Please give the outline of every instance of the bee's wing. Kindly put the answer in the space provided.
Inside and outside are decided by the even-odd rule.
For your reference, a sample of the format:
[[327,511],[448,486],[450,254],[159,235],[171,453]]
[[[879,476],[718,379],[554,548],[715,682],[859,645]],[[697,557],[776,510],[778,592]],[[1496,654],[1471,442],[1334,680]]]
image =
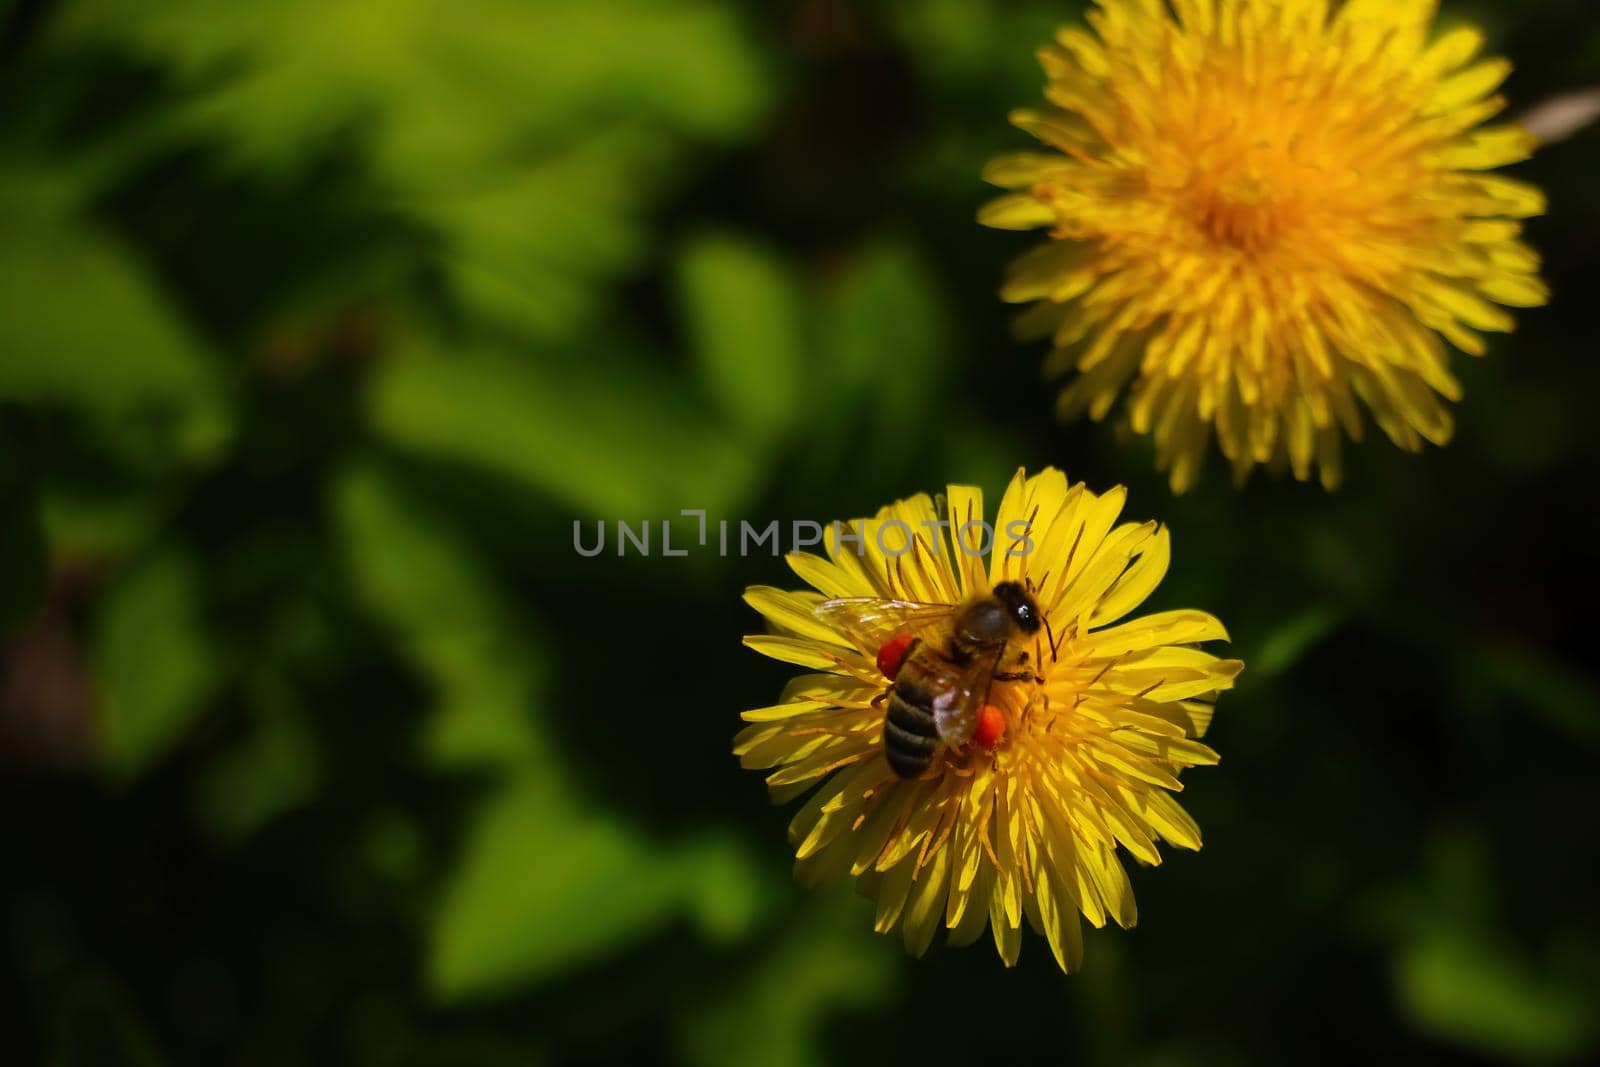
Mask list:
[[812,612],[817,619],[847,635],[861,652],[870,657],[875,656],[880,648],[894,636],[904,633],[918,634],[948,619],[956,610],[956,605],[923,603],[893,599],[892,598],[832,598],[819,604]]
[[957,746],[965,743],[972,737],[980,708],[988,693],[999,658],[993,656],[981,655],[955,675],[952,684],[936,695],[931,708],[940,740]]

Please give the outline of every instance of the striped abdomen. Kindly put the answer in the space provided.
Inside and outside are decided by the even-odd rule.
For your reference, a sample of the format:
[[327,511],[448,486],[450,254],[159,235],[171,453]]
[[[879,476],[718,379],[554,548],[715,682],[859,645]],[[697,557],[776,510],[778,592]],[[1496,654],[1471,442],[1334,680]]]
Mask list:
[[903,673],[889,694],[884,729],[884,750],[887,761],[896,775],[908,779],[920,776],[930,765],[941,742],[931,709],[932,695],[925,687],[905,678]]

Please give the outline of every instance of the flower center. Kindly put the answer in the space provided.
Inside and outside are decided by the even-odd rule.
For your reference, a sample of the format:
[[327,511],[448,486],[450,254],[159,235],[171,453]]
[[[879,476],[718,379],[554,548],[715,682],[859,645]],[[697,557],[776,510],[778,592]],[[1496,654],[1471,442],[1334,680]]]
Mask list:
[[1248,141],[1230,135],[1195,150],[1186,184],[1188,211],[1201,233],[1214,244],[1252,253],[1260,253],[1277,246],[1305,215],[1307,206],[1327,183],[1317,167],[1283,146],[1264,139]]
[[1198,223],[1202,231],[1216,243],[1247,251],[1259,252],[1274,244],[1281,229],[1282,213],[1266,182],[1253,176],[1246,177],[1203,192],[1197,205]]

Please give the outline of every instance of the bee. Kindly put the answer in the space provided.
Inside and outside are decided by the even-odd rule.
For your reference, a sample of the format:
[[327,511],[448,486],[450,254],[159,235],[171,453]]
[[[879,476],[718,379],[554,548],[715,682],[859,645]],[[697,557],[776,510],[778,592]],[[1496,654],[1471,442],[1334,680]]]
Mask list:
[[824,601],[813,610],[818,619],[846,631],[863,651],[875,657],[878,668],[892,684],[885,695],[884,752],[891,770],[903,780],[918,777],[930,767],[941,746],[959,746],[975,739],[986,748],[997,744],[1005,729],[1004,715],[987,700],[993,681],[1036,679],[1025,645],[1046,623],[1030,587],[1012,580],[997,583],[990,592],[957,604],[929,604],[881,598],[844,598]]

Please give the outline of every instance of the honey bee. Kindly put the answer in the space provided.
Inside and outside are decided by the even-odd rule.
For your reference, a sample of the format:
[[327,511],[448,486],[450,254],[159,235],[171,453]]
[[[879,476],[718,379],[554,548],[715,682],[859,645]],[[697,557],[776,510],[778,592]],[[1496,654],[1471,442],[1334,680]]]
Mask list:
[[997,744],[1005,729],[1004,715],[987,701],[992,682],[1035,679],[1025,640],[1037,634],[1046,622],[1029,586],[1008,580],[960,604],[930,604],[879,598],[846,598],[823,601],[813,612],[819,619],[846,632],[866,654],[875,656],[878,668],[892,683],[885,696],[884,751],[890,768],[903,780],[918,777],[931,766],[941,746],[961,746],[973,740],[988,748]]

